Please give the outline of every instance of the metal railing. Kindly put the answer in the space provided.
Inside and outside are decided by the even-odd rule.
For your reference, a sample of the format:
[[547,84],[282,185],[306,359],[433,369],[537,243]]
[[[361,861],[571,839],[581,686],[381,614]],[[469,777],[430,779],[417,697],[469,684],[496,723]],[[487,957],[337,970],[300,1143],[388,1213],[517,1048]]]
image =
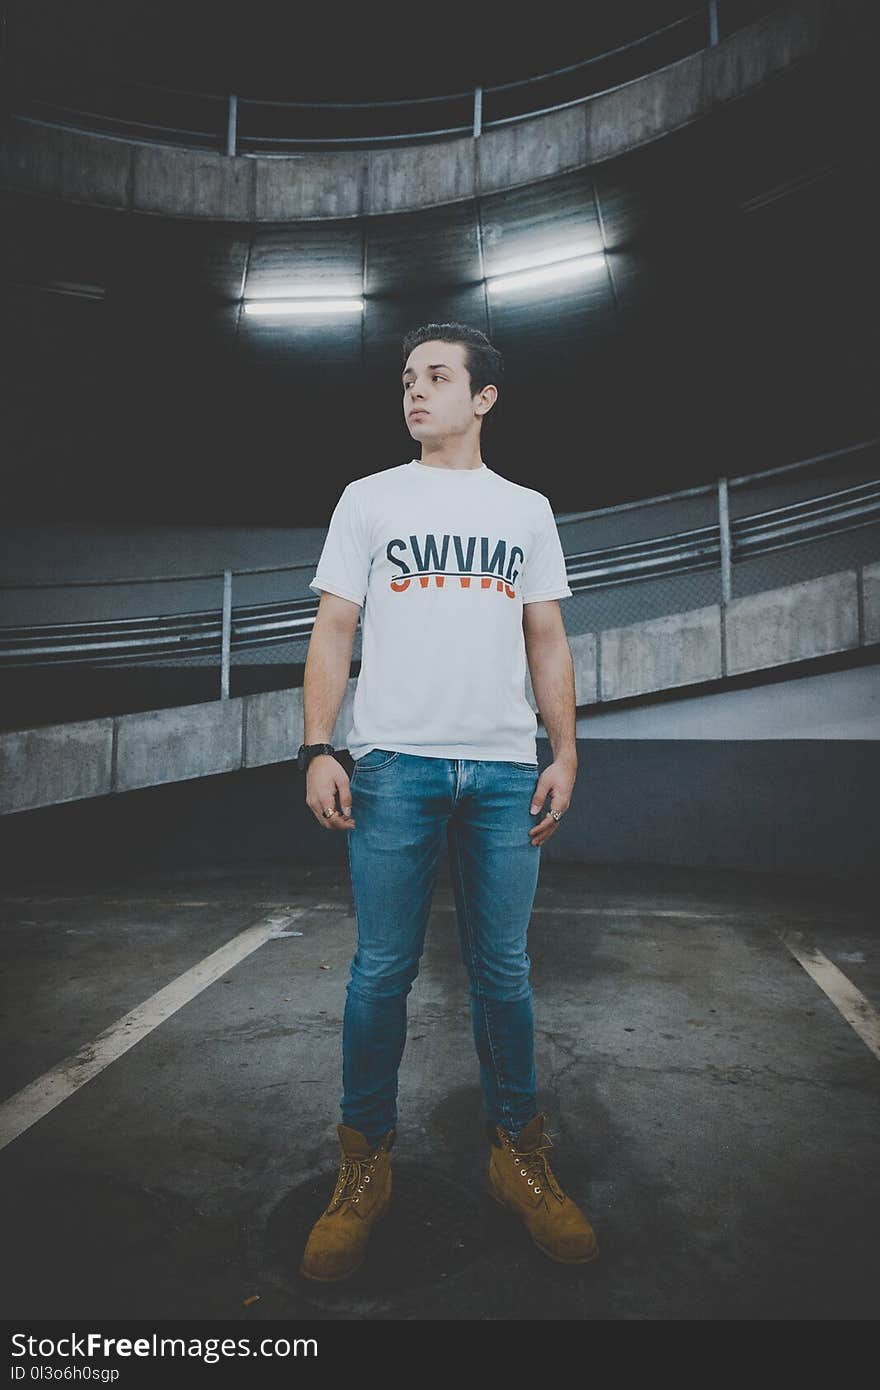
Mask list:
[[[573,594],[591,595],[623,585],[708,571],[720,582],[720,601],[730,601],[736,566],[781,550],[789,550],[864,527],[871,540],[867,550],[880,560],[880,441],[879,437],[784,466],[627,503],[558,517],[560,531],[599,521],[621,528],[628,514],[693,501],[711,505],[717,518],[708,524],[591,549],[566,552],[567,575]],[[312,597],[233,605],[234,578],[271,574],[314,574],[316,561],[179,574],[0,585],[5,591],[71,590],[212,580],[223,585],[221,607],[191,612],[116,619],[0,628],[0,666],[29,668],[77,664],[92,667],[139,665],[150,660],[181,661],[196,656],[220,659],[220,699],[229,699],[232,654],[309,639],[320,599]],[[838,469],[855,464],[873,475],[840,488],[831,488],[739,516],[731,516],[731,495],[804,477],[830,464]]]
[[[729,600],[732,590],[732,564],[737,560],[839,533],[851,528],[880,522],[880,477],[832,492],[731,521],[725,497],[731,487],[779,475],[779,469],[735,479],[719,479],[717,485],[719,523],[645,541],[565,556],[570,585],[573,591],[671,574],[682,574],[710,568],[721,570],[723,596]],[[792,466],[796,469],[814,465],[819,460],[862,451],[879,441],[875,440]],[[691,490],[679,495],[706,495],[709,489]],[[671,500],[672,494],[660,500]]]
[[[758,0],[705,0],[699,7],[648,33],[570,65],[527,78],[456,93],[390,100],[350,101],[276,101],[245,97],[238,93],[194,92],[135,81],[105,84],[105,103],[117,108],[103,111],[97,90],[72,98],[69,82],[56,99],[21,89],[13,92],[12,106],[17,119],[123,140],[164,144],[176,147],[220,150],[230,156],[286,154],[297,149],[362,146],[442,139],[471,134],[476,139],[487,130],[573,106],[638,80],[652,71],[719,43],[723,19],[725,36],[779,5]],[[349,127],[320,135],[279,129],[294,112],[330,123],[329,117],[350,121]],[[378,118],[393,125],[395,116],[403,128],[360,132],[362,125]],[[591,72],[604,64],[606,71],[598,86],[585,91]],[[440,120],[429,126],[417,116],[430,109],[440,112]],[[637,72],[625,71],[631,54],[644,58]],[[530,98],[539,90],[548,97],[536,105]],[[153,113],[159,105],[166,114],[157,119]]]

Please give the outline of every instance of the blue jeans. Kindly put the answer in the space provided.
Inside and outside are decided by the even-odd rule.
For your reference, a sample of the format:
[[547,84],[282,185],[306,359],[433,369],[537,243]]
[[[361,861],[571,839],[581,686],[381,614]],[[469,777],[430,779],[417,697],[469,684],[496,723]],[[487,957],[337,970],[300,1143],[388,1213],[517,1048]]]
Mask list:
[[375,1140],[397,1124],[398,1071],[406,1040],[408,995],[419,970],[445,829],[462,956],[470,982],[471,1015],[486,1120],[503,1125],[514,1137],[537,1112],[533,1014],[526,937],[538,880],[541,849],[529,840],[528,829],[541,818],[530,814],[531,797],[539,774],[538,764],[430,757],[374,748],[355,762],[351,777],[353,830],[345,831],[357,925],[357,947],[351,963],[343,1025],[343,1072],[342,1121]]

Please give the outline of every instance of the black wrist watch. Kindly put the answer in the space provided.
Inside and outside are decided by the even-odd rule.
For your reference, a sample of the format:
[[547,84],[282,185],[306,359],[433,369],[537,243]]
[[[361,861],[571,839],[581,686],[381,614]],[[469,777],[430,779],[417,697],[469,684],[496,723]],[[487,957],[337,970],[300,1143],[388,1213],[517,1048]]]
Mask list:
[[311,745],[301,745],[298,751],[296,760],[299,771],[305,772],[311,759],[321,754],[332,754],[336,751],[332,744],[326,743]]

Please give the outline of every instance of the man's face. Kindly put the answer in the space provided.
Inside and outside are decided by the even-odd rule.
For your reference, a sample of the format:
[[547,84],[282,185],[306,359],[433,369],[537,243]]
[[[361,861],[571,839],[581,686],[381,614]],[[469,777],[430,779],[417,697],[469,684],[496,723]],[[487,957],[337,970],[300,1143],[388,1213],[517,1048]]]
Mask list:
[[403,406],[406,425],[415,440],[431,440],[480,432],[479,416],[484,414],[496,395],[496,388],[490,385],[472,397],[469,374],[465,363],[466,349],[464,344],[441,341],[428,341],[419,345],[409,354],[403,374]]

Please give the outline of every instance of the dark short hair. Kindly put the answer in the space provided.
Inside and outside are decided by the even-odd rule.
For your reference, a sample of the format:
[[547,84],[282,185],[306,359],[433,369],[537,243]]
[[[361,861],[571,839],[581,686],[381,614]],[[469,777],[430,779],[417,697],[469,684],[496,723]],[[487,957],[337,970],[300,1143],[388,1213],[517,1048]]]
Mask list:
[[[465,365],[468,372],[472,395],[477,395],[487,384],[495,385],[500,399],[503,376],[503,359],[501,354],[481,331],[467,324],[453,321],[442,323],[429,323],[407,333],[402,344],[404,366],[411,351],[424,342],[436,340],[461,344],[465,350]],[[483,426],[487,426],[497,407],[498,400],[482,419]]]

